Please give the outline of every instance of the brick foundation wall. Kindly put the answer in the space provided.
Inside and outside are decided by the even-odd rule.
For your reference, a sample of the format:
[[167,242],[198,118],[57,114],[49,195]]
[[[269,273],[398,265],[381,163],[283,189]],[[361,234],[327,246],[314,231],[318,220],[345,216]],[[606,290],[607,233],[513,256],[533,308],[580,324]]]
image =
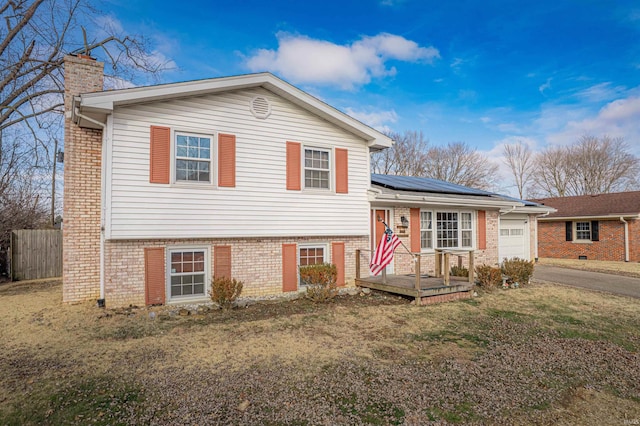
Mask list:
[[[230,245],[232,253],[232,277],[244,282],[242,297],[255,297],[282,294],[282,244],[287,243],[328,243],[326,259],[331,262],[331,242],[345,242],[345,280],[347,286],[353,286],[355,277],[355,249],[367,249],[370,240],[366,237],[315,237],[293,238],[219,239],[162,240],[144,241],[135,240],[123,241],[110,240],[105,242],[105,299],[108,307],[116,307],[145,304],[144,248],[149,247],[191,246],[210,247],[209,267],[213,269],[213,245]],[[360,267],[362,276],[368,275],[368,262],[362,261]]]
[[[100,288],[100,266],[101,156],[102,130],[82,129],[72,122],[65,116],[65,138],[63,230],[63,302],[70,303],[99,298]],[[103,87],[103,63],[67,55],[65,59],[65,113],[69,113],[72,107],[73,97],[81,93],[100,91]]]
[[[620,261],[625,261],[624,236],[624,224],[617,220],[600,220],[599,225],[599,241],[579,243],[565,240],[565,221],[538,222],[538,255],[542,258],[578,259],[579,256],[587,256],[587,260]],[[629,221],[630,261],[639,261],[638,252],[640,241],[638,220]]]
[[[498,235],[499,215],[499,211],[486,211],[486,226],[487,244],[485,250],[474,250],[474,265],[479,265],[486,264],[494,266],[498,264]],[[404,274],[415,273],[415,264],[411,255],[401,246],[397,248],[394,257],[394,274]],[[432,275],[435,273],[435,254],[432,252],[421,254],[420,269],[422,274],[426,273]],[[409,217],[409,208],[399,207],[394,208],[394,223],[400,223],[400,216]],[[450,266],[457,266],[461,261],[461,265],[468,268],[468,256],[450,256]],[[411,244],[410,231],[406,235],[398,234],[399,239],[404,243],[406,247],[410,248]]]

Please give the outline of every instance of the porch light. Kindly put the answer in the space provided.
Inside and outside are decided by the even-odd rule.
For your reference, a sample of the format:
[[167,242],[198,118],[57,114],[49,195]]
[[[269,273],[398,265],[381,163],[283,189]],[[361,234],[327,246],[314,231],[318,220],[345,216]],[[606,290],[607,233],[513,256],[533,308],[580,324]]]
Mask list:
[[400,220],[401,222],[401,226],[406,228],[407,227],[409,226],[409,222],[405,216],[401,216]]

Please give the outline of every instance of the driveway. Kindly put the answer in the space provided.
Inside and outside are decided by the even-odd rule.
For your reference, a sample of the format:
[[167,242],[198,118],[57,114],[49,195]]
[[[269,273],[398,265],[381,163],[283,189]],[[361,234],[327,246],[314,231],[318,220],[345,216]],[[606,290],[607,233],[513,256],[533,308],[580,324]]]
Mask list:
[[534,270],[533,279],[536,280],[552,282],[577,287],[607,292],[631,297],[640,298],[640,278],[636,278],[597,272],[587,271],[542,265],[536,265]]

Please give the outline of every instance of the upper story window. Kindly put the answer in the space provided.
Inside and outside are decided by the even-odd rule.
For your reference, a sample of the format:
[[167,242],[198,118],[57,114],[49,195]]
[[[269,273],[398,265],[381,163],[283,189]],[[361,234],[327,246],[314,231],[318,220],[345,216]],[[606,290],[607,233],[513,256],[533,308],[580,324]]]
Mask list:
[[576,240],[591,240],[591,226],[590,222],[575,222],[576,234]]
[[330,189],[330,151],[328,150],[313,148],[304,148],[304,166],[305,188],[324,189]]
[[212,138],[209,136],[176,132],[176,137],[175,173],[176,181],[201,182],[211,182],[212,151],[211,147]]

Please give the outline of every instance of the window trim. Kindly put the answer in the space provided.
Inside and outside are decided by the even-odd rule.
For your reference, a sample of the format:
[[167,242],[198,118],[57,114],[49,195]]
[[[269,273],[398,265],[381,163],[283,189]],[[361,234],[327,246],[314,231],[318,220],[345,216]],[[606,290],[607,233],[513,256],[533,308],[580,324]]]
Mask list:
[[[582,243],[591,243],[593,240],[593,232],[592,228],[591,221],[586,220],[583,220],[579,221],[573,221],[573,242]],[[583,238],[578,238],[578,223],[586,223],[588,227],[588,230],[589,236],[587,239]],[[582,232],[586,232],[588,231],[582,230],[579,231]]]
[[[306,191],[316,191],[325,193],[334,191],[334,187],[335,185],[333,181],[335,177],[334,164],[333,164],[335,156],[333,148],[327,148],[314,145],[306,145],[302,144],[301,151],[301,171],[302,189]],[[326,171],[328,174],[328,188],[307,187],[306,180],[306,171],[307,169],[305,160],[306,150],[326,152],[328,154],[328,168]],[[309,168],[313,170],[325,171],[322,169]]]
[[[430,212],[432,219],[431,238],[432,244],[432,248],[428,248],[422,247],[422,237],[421,240],[421,252],[426,253],[430,253],[436,250],[446,249],[451,250],[475,250],[477,247],[477,211],[462,209],[464,210],[448,209],[420,209],[420,218],[423,212]],[[437,230],[437,213],[457,213],[457,228],[458,234],[456,247],[438,247]],[[461,218],[464,213],[470,214],[471,224],[470,228],[461,229]],[[462,246],[462,231],[471,231],[471,246]],[[420,229],[421,235],[423,230],[421,222],[420,225]]]
[[296,259],[298,268],[298,288],[307,287],[301,282],[300,277],[299,268],[303,266],[300,261],[300,252],[302,249],[317,248],[323,248],[323,263],[329,263],[329,242],[318,242],[316,243],[306,243],[298,244],[296,253],[297,257]]
[[[217,164],[216,164],[218,144],[217,139],[219,132],[214,132],[196,129],[171,128],[171,182],[173,185],[186,186],[217,186]],[[179,135],[188,136],[205,137],[210,139],[209,175],[209,181],[177,180],[177,160],[179,159],[177,153],[177,139]],[[189,157],[179,157],[186,160]],[[202,160],[193,160],[197,162]]]
[[[175,246],[168,246],[166,249],[166,263],[165,267],[166,281],[166,303],[171,304],[190,303],[188,302],[207,300],[209,297],[211,278],[211,246],[191,245],[177,245]],[[204,294],[185,296],[171,296],[171,279],[172,275],[171,266],[171,254],[177,252],[184,252],[187,251],[204,251],[204,273],[205,277],[204,288]]]

